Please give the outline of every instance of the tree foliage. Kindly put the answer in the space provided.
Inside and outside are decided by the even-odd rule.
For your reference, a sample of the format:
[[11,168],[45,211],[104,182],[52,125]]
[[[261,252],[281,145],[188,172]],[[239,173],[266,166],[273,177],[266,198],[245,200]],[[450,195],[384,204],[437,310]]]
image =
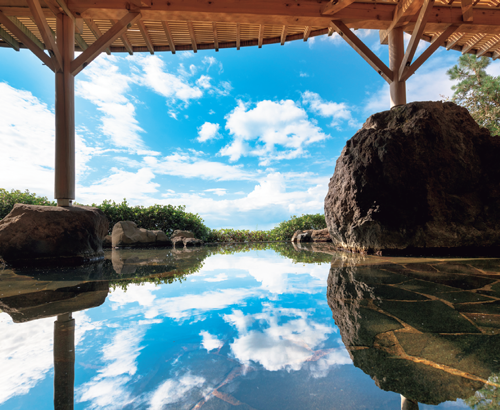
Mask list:
[[14,205],[18,203],[35,205],[52,206],[56,206],[56,202],[52,201],[49,201],[47,197],[42,196],[38,196],[34,193],[30,193],[28,190],[24,191],[17,190],[11,190],[10,192],[0,187],[0,220],[4,218],[8,213],[10,213]]
[[451,80],[457,80],[460,82],[453,86],[454,93],[452,101],[468,109],[471,115],[476,121],[480,125],[488,129],[492,135],[500,136],[500,76],[496,77],[490,75],[486,73],[486,69],[492,60],[486,57],[477,58],[475,55],[465,54],[460,57],[457,65],[446,71]]

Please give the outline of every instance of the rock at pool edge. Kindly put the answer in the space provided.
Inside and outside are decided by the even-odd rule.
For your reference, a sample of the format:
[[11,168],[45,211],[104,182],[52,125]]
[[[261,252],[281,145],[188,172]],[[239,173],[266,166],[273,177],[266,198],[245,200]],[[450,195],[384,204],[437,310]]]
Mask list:
[[98,208],[80,206],[64,207],[41,206],[21,204],[15,204],[12,210],[0,223],[0,255],[6,263],[14,265],[33,264],[80,264],[103,258],[102,240],[106,236],[108,229],[108,219]]

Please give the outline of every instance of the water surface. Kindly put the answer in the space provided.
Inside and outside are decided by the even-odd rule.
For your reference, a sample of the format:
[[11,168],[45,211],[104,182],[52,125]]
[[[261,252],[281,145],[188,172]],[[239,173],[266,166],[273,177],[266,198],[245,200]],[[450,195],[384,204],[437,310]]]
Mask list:
[[0,378],[0,409],[41,409],[66,408],[74,402],[75,409],[398,409],[404,400],[409,408],[499,408],[497,394],[500,357],[500,259],[440,259],[367,257],[338,253],[326,246],[311,246],[300,249],[283,244],[218,248],[130,250],[108,252],[105,263],[78,268],[37,271],[0,269]]

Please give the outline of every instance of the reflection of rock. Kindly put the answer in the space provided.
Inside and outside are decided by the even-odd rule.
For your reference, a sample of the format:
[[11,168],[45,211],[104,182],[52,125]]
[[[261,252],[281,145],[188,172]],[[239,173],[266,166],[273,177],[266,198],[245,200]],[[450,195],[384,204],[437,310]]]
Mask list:
[[74,286],[36,292],[28,293],[2,298],[0,298],[0,309],[9,314],[16,323],[29,321],[63,314],[82,310],[98,306],[104,303],[109,290],[109,285],[107,281],[99,282],[84,282]]
[[121,221],[114,225],[112,233],[112,247],[123,247],[162,246],[169,246],[173,243],[168,238],[163,231],[159,230],[151,231],[153,230],[147,230],[143,228],[138,228],[134,222],[130,221]]
[[[444,401],[470,397],[486,383],[491,374],[500,370],[500,314],[496,307],[500,291],[495,285],[500,269],[500,261],[487,260],[449,261],[423,261],[429,263],[418,263],[418,259],[406,259],[400,264],[367,265],[361,256],[345,254],[343,260],[338,257],[334,259],[328,280],[328,302],[345,344],[349,351],[355,365],[371,376],[382,389],[398,392],[408,400],[407,406],[414,402],[437,404]],[[485,315],[492,321],[485,321]]]
[[65,207],[57,207],[16,204],[12,210],[0,223],[0,249],[1,255],[6,262],[13,265],[36,264],[79,264],[103,258],[102,240],[106,234],[108,227],[107,219],[101,211],[95,208],[79,206]]
[[500,139],[490,136],[487,130],[478,126],[466,109],[449,102],[415,102],[372,115],[358,132],[347,143],[337,162],[325,201],[325,218],[335,244],[350,250],[366,250],[370,251],[416,249],[420,252],[445,248],[466,248],[472,251],[497,251],[500,244],[500,175]]

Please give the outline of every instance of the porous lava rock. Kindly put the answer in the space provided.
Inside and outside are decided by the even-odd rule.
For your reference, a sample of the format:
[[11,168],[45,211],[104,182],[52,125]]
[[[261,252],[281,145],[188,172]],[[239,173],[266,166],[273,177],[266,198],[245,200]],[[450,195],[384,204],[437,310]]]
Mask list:
[[179,230],[174,230],[170,238],[172,240],[175,238],[179,237],[186,238],[195,238],[195,236],[191,231]]
[[108,221],[105,215],[97,208],[80,206],[60,207],[15,204],[12,210],[5,218],[0,221],[0,255],[6,263],[14,265],[73,264],[79,264],[102,259],[104,255],[102,242],[108,231]]
[[309,242],[331,242],[331,238],[329,233],[328,228],[325,228],[320,230],[307,230],[303,231],[301,230],[297,230],[292,237],[291,240],[292,243]]
[[491,136],[488,130],[478,126],[466,109],[449,102],[415,102],[372,115],[363,126],[347,143],[338,159],[325,201],[325,219],[333,242],[336,246],[353,251],[434,252],[448,251],[498,254],[500,242],[500,138]]
[[163,231],[159,230],[147,230],[143,228],[139,228],[133,221],[120,221],[114,225],[112,233],[112,247],[137,247],[160,246],[167,246],[172,245],[172,241],[167,237]]

